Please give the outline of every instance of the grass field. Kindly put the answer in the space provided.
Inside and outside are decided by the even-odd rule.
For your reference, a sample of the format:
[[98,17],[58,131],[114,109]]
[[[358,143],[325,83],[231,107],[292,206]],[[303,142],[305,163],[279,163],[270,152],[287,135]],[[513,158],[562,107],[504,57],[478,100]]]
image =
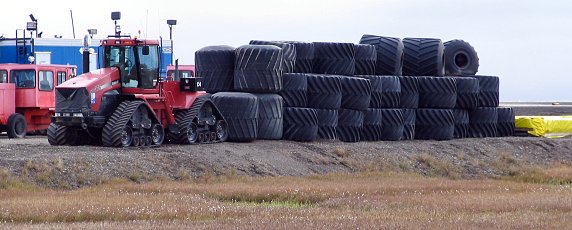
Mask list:
[[471,229],[568,229],[572,220],[572,169],[565,167],[546,170],[535,170],[502,180],[453,180],[445,178],[432,178],[409,174],[379,173],[337,174],[303,177],[270,177],[258,178],[233,176],[209,177],[191,181],[157,181],[138,184],[128,181],[113,181],[93,187],[74,190],[57,190],[40,188],[15,182],[4,176],[4,189],[0,189],[0,228],[41,228],[64,229],[75,228],[136,229],[166,229],[194,228],[219,229],[240,228],[271,229],[354,229],[358,228]]

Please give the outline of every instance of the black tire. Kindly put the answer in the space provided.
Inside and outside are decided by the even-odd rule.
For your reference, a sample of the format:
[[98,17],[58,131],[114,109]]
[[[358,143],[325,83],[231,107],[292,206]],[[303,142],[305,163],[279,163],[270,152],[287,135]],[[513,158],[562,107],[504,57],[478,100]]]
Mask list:
[[235,52],[236,56],[234,78],[234,88],[236,91],[256,93],[276,93],[282,90],[282,72],[283,52],[281,48],[271,45],[245,45],[237,48]]
[[468,137],[476,138],[495,137],[497,136],[497,131],[498,113],[496,107],[480,107],[469,111],[469,124]]
[[315,109],[317,114],[318,120],[318,128],[317,139],[325,139],[332,140],[336,139],[337,135],[336,127],[338,126],[338,110],[332,109]]
[[394,75],[399,76],[402,74],[403,58],[404,58],[403,53],[404,45],[400,38],[385,37],[373,35],[366,34],[361,37],[359,44],[367,44],[374,45],[376,49],[376,59],[375,75]]
[[497,110],[497,136],[500,137],[513,136],[515,131],[515,113],[513,109],[514,108],[506,107],[498,107]]
[[404,131],[401,140],[412,140],[415,138],[416,122],[416,109],[401,109],[403,110],[404,124]]
[[478,107],[498,107],[499,103],[499,77],[495,76],[488,76],[476,75],[471,77],[476,78],[479,82],[479,100]]
[[13,113],[15,114],[11,114],[8,118],[6,129],[7,134],[9,138],[23,138],[26,136],[27,132],[27,123],[25,118],[22,114],[18,113]]
[[294,45],[296,50],[296,60],[294,68],[294,73],[313,73],[313,62],[315,55],[315,51],[314,44],[305,42],[295,41],[283,41]]
[[383,101],[383,88],[382,83],[383,83],[382,79],[378,76],[370,75],[357,75],[354,77],[357,77],[369,80],[371,85],[370,102],[367,108],[379,108],[381,105]]
[[343,43],[321,42],[314,42],[315,52],[314,66],[313,67],[314,73],[325,74],[346,75],[350,76],[354,75],[355,71],[355,48],[353,43]]
[[470,77],[456,77],[455,79],[457,87],[457,93],[456,104],[455,108],[462,109],[473,109],[478,107],[479,95],[479,82],[476,78]]
[[419,81],[417,77],[409,76],[403,76],[399,78],[401,90],[399,107],[402,108],[414,109],[418,108],[419,102]]
[[453,113],[451,109],[417,109],[416,118],[415,139],[430,140],[448,140],[453,139],[455,127],[454,124],[454,117]]
[[450,75],[462,76],[463,75],[474,75],[478,72],[479,64],[479,59],[474,47],[467,42],[462,40],[455,39],[444,43],[445,74]]
[[282,96],[284,103],[284,107],[307,107],[308,101],[307,92],[308,88],[307,75],[309,74],[301,73],[287,73],[283,75],[283,89],[278,93]]
[[66,133],[67,128],[66,126],[62,126],[52,123],[48,127],[47,131],[47,135],[48,141],[50,145],[65,145],[67,144],[66,139]]
[[341,106],[342,95],[341,76],[331,75],[318,75],[314,74],[307,76],[308,88],[307,94],[308,100],[308,107],[312,108],[323,109],[339,109]]
[[404,58],[402,74],[406,76],[444,76],[444,45],[440,39],[428,38],[403,38],[404,48]]
[[283,139],[287,140],[302,141],[313,141],[317,139],[318,125],[318,119],[317,114],[315,109],[307,108],[284,108],[284,116]]
[[455,128],[453,137],[456,138],[465,138],[468,136],[469,122],[469,114],[468,110],[462,109],[453,109],[454,122]]
[[377,58],[377,54],[375,46],[367,44],[355,44],[355,75],[375,75],[375,67]]
[[249,93],[227,92],[221,92],[212,95],[212,99],[215,105],[225,119],[228,127],[228,140],[236,142],[248,142],[257,139],[258,131],[259,107],[258,96]]
[[281,96],[276,94],[257,94],[258,102],[258,130],[257,137],[258,139],[279,140],[282,138],[283,120],[283,100]]
[[233,90],[235,55],[235,48],[230,46],[207,46],[195,52],[196,77],[203,78],[204,88],[206,92],[211,93],[229,91]]
[[380,136],[381,140],[392,141],[396,141],[400,140],[403,134],[404,130],[404,120],[403,113],[402,109],[381,109],[382,113],[382,131]]
[[369,108],[364,113],[364,120],[360,138],[363,141],[379,141],[383,139],[381,139],[383,123],[383,113],[381,109]]
[[362,78],[356,77],[352,77],[342,76],[341,79],[342,91],[341,108],[358,110],[362,111],[367,109],[370,105],[371,89],[371,85],[370,80]]
[[273,45],[278,47],[282,49],[283,57],[283,62],[282,67],[283,73],[293,73],[297,55],[296,48],[294,44],[290,44],[285,42],[267,41],[255,40],[251,40],[249,45]]
[[365,116],[364,112],[360,110],[344,109],[340,109],[338,119],[338,125],[336,129],[337,138],[341,141],[346,142],[359,142],[361,139],[361,134],[364,121],[364,116]]
[[456,103],[457,90],[456,87],[455,78],[451,77],[418,77],[419,83],[419,108],[430,108],[447,109],[451,109],[455,107]]

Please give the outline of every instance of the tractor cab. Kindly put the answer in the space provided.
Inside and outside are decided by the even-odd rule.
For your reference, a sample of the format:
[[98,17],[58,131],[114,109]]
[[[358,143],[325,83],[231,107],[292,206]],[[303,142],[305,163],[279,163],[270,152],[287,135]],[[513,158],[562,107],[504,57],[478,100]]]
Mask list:
[[136,38],[111,38],[102,40],[101,45],[103,48],[103,63],[104,67],[115,67],[119,69],[120,75],[120,81],[123,89],[129,91],[138,92],[142,90],[145,91],[156,88],[159,77],[159,42],[155,40],[140,40]]

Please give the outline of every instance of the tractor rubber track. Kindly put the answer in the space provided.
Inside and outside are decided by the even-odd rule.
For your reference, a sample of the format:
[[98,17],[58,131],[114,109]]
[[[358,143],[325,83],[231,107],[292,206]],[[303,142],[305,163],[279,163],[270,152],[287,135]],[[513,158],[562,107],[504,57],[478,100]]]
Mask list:
[[127,124],[131,118],[135,110],[145,102],[139,101],[124,101],[119,105],[107,122],[104,127],[102,131],[102,145],[110,147],[121,147],[121,133],[123,129]]
[[[187,136],[186,136],[189,126],[195,119],[205,104],[206,103],[210,103],[213,110],[213,114],[217,117],[217,121],[224,119],[218,109],[212,101],[209,95],[205,95],[197,98],[193,104],[190,109],[182,111],[176,114],[175,120],[179,127],[179,131],[177,134],[173,135],[176,139],[178,143],[183,144],[203,144],[218,143],[223,142],[219,139],[215,140],[214,141],[210,140],[206,142],[201,142],[189,143]],[[196,134],[205,133],[205,130],[200,131]],[[211,132],[209,128],[206,131]]]

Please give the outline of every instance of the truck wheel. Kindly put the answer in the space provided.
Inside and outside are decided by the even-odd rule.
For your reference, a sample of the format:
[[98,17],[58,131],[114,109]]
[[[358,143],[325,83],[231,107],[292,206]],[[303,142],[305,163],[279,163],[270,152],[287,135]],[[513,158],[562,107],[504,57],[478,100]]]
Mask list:
[[26,136],[27,128],[27,124],[25,119],[23,115],[18,113],[13,113],[15,114],[10,115],[8,119],[7,126],[7,133],[9,138],[22,138]]
[[152,145],[160,145],[163,143],[165,136],[164,130],[162,125],[160,124],[154,124],[151,130],[151,137],[152,139],[150,143],[152,143]]

